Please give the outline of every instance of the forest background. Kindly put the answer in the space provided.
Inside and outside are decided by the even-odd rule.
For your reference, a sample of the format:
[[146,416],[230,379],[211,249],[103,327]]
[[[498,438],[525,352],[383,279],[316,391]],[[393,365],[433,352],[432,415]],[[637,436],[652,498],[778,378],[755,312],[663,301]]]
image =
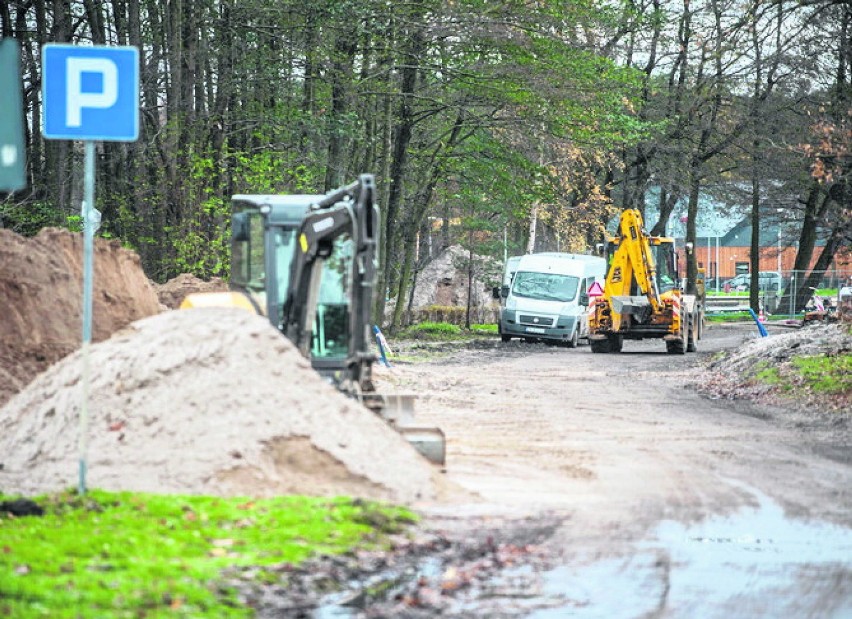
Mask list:
[[[97,144],[97,208],[104,214],[100,235],[116,237],[139,253],[147,275],[160,283],[181,272],[228,277],[230,196],[236,193],[322,193],[352,181],[363,171],[377,175],[383,225],[379,316],[386,298],[405,298],[419,257],[417,238],[440,224],[445,245],[455,241],[494,257],[525,252],[538,226],[547,226],[563,251],[586,251],[602,240],[605,224],[623,208],[645,208],[649,188],[654,186],[659,220],[646,222],[653,233],[663,233],[677,203],[687,201],[687,241],[694,241],[701,193],[750,205],[753,262],[758,254],[760,227],[784,222],[798,248],[795,269],[811,271],[796,305],[804,306],[809,290],[852,241],[852,104],[852,0],[569,0],[409,0],[297,0],[0,0],[0,32],[21,42],[27,155],[27,189],[0,197],[0,225],[30,236],[45,226],[80,227],[83,144],[42,139],[41,46],[49,42],[138,46],[141,51],[141,116],[138,142]],[[691,259],[687,274],[694,279],[697,264]]]

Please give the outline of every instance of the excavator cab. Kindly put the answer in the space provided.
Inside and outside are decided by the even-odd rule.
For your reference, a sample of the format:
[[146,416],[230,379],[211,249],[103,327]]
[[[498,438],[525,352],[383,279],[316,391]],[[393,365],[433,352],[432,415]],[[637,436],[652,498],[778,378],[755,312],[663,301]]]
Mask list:
[[[654,277],[659,295],[681,286],[678,269],[678,257],[675,248],[674,239],[667,237],[647,237],[653,261],[653,267]],[[607,259],[607,264],[611,264],[615,254],[618,251],[621,239],[617,237],[610,240],[606,247]],[[643,294],[635,280],[631,284],[629,295],[636,295]]]
[[677,256],[673,239],[661,237],[651,237],[650,242],[656,267],[657,288],[660,294],[670,291],[676,288],[680,287],[677,265]]
[[[295,344],[303,355],[310,358],[315,369],[347,392],[357,392],[364,388],[360,383],[369,379],[368,366],[372,361],[364,331],[368,328],[377,241],[374,235],[378,218],[371,196],[356,202],[354,194],[363,184],[365,193],[372,191],[371,176],[330,195],[238,195],[233,197],[231,289],[248,297],[257,312],[264,315]],[[371,225],[361,226],[363,217],[372,219]]]

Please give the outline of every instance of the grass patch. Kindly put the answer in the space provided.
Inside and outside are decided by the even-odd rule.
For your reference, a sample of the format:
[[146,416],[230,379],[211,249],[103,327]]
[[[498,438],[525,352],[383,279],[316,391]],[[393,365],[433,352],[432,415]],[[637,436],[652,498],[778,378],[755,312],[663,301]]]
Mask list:
[[[704,315],[708,323],[721,323],[732,322],[751,321],[753,320],[749,312],[735,311],[737,312],[732,312],[708,314]],[[766,316],[767,321],[778,321],[789,320],[789,315],[777,313],[777,314]],[[796,318],[801,319],[803,315],[799,314]]]
[[418,339],[441,340],[457,340],[462,334],[462,328],[456,325],[444,322],[429,322],[428,321],[411,325],[400,332],[399,336],[403,338]]
[[400,332],[398,337],[405,339],[424,339],[436,341],[463,341],[473,335],[498,335],[498,327],[496,323],[482,324],[472,324],[469,330],[455,324],[444,322],[434,322],[424,321],[407,327]]
[[767,368],[761,369],[755,373],[755,379],[762,383],[774,386],[780,386],[783,380],[777,367],[769,367]]
[[838,288],[824,288],[818,289],[815,292],[816,295],[824,298],[829,297],[836,298],[838,294],[839,290]]
[[847,393],[852,391],[852,355],[796,357],[792,360],[792,364],[799,376],[804,386],[816,393],[832,394]]
[[0,616],[27,618],[32,617],[249,617],[253,611],[238,604],[235,591],[216,584],[222,568],[237,565],[296,564],[316,554],[339,554],[359,545],[379,544],[382,536],[416,520],[409,510],[346,498],[329,499],[292,496],[258,500],[196,496],[162,495],[93,491],[84,497],[68,493],[35,499],[46,509],[43,517],[0,518]]

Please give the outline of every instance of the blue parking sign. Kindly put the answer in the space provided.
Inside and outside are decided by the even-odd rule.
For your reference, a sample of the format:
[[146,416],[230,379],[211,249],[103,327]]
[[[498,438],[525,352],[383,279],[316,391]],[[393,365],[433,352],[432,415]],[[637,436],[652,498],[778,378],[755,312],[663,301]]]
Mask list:
[[138,139],[139,116],[139,56],[137,47],[85,46],[54,44],[43,45],[42,61],[44,119],[43,136],[48,139],[58,139],[104,141],[134,141]]

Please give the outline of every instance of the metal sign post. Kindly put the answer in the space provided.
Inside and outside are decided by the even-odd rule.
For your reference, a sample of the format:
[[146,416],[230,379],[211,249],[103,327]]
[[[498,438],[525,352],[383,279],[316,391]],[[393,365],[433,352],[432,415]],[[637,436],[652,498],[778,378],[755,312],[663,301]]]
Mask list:
[[85,149],[84,172],[84,198],[81,211],[83,222],[83,275],[81,405],[78,442],[79,460],[79,493],[86,493],[89,412],[88,405],[90,371],[89,350],[92,334],[93,275],[94,234],[100,226],[101,215],[95,207],[95,141],[135,141],[138,137],[139,83],[139,53],[136,47],[83,46],[48,44],[42,47],[44,119],[43,136],[47,139],[83,140]]
[[84,178],[84,200],[82,204],[81,215],[83,220],[84,246],[83,275],[83,297],[82,340],[81,352],[82,358],[82,371],[81,382],[83,391],[79,424],[79,438],[78,442],[79,458],[79,479],[78,488],[80,494],[85,494],[86,490],[88,438],[88,409],[89,377],[89,347],[92,335],[93,273],[94,234],[100,226],[101,214],[94,208],[95,166],[95,142],[86,140],[85,144]]

